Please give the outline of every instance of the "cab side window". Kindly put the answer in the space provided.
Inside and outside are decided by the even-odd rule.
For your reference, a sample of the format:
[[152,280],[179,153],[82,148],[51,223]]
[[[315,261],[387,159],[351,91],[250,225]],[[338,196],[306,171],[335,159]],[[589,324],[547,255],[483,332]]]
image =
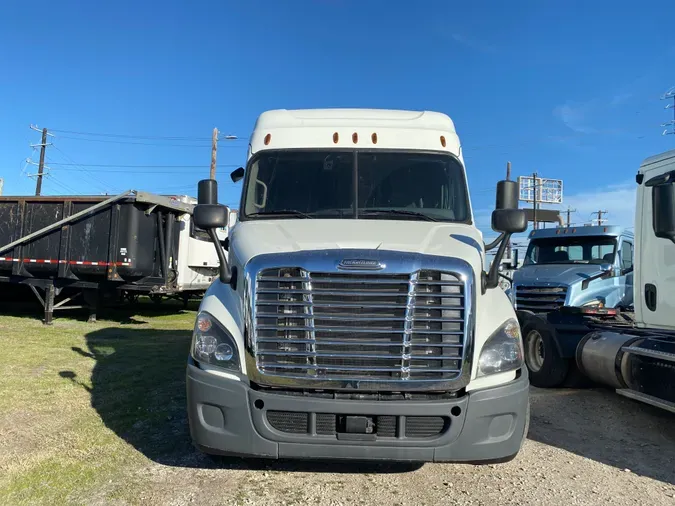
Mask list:
[[623,241],[621,248],[621,263],[622,271],[633,267],[633,244],[627,241]]

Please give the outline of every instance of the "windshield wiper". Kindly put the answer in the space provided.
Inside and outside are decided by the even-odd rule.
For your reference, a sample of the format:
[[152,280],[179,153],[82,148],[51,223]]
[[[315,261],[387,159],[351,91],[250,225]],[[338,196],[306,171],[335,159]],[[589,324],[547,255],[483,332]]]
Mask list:
[[394,209],[381,210],[371,209],[359,209],[359,215],[395,215],[412,216],[420,218],[426,221],[432,221],[436,222],[441,220],[437,219],[420,212],[406,210]]
[[313,219],[314,217],[306,213],[300,211],[294,210],[276,210],[274,211],[262,211],[253,213],[246,215],[249,217],[257,216],[278,217],[285,217],[292,216],[300,218]]

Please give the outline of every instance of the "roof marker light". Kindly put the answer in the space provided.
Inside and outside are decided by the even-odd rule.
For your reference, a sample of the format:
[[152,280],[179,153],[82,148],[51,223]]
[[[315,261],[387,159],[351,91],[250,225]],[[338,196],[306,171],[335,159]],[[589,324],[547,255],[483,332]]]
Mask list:
[[271,135],[269,132],[264,138],[264,145],[269,145],[271,140]]
[[334,132],[332,138],[334,143],[337,144],[339,140],[339,136],[338,132]]
[[377,133],[372,133],[371,138],[373,144],[377,144],[378,138]]
[[441,135],[440,138],[440,140],[442,147],[446,147],[446,141],[445,136]]
[[358,133],[356,132],[355,131],[352,135],[352,140],[355,145],[358,141]]

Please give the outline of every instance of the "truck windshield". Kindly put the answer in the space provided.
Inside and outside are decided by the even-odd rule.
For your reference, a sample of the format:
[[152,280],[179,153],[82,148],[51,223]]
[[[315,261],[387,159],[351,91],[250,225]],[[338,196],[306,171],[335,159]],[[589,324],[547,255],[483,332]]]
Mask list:
[[530,242],[523,265],[544,264],[566,264],[570,263],[591,264],[614,263],[616,244],[616,238],[604,236],[587,236],[585,237],[560,237],[535,239]]
[[242,209],[244,219],[292,218],[297,219],[340,218],[415,220],[457,222],[470,222],[470,215],[464,171],[459,161],[451,155],[407,152],[379,152],[283,150],[264,152],[254,159],[247,170]]

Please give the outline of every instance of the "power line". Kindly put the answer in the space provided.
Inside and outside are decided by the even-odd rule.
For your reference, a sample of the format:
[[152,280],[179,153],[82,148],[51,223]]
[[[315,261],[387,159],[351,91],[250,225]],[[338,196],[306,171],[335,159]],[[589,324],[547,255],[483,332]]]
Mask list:
[[[126,139],[160,140],[173,141],[198,141],[207,142],[212,139],[205,137],[175,136],[138,135],[132,134],[100,133],[102,132],[86,132],[61,129],[53,129],[50,131],[55,132],[85,136],[100,137],[108,137]],[[239,137],[233,134],[228,134],[219,139],[228,141],[239,140]]]
[[[206,168],[207,164],[191,165],[174,165],[152,164],[149,165],[145,164],[95,164],[73,163],[53,163],[50,165],[67,166],[94,167],[99,168]],[[239,167],[241,164],[222,164],[221,167]]]
[[[86,175],[88,175],[91,181],[94,181],[97,186],[102,189],[104,193],[109,191],[111,189],[115,187],[108,182],[102,179],[100,175],[95,175],[76,162],[71,158],[62,150],[58,146],[54,145],[54,149],[56,149],[63,157],[74,165],[82,168]],[[60,162],[50,162],[52,166]]]
[[99,137],[109,137],[127,139],[163,140],[174,141],[199,141],[206,142],[210,140],[208,137],[198,137],[176,136],[156,136],[142,135],[120,134],[76,131],[60,129],[52,129],[52,132]]
[[176,144],[167,142],[165,143],[141,142],[121,140],[103,139],[94,139],[82,137],[78,137],[59,135],[59,139],[68,139],[91,142],[116,144],[131,145],[156,146],[167,147],[177,147],[204,148],[210,147],[210,145],[194,144]]

